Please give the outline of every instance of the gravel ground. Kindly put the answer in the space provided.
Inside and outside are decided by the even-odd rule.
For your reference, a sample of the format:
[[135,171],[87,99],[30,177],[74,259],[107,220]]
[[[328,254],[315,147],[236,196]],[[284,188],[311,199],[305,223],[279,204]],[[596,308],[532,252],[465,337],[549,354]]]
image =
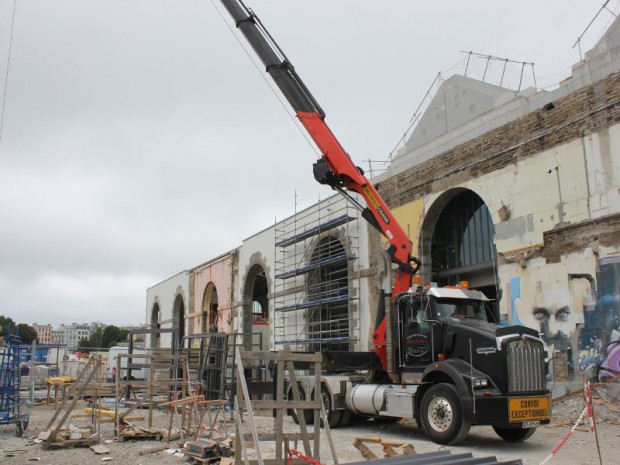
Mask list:
[[[111,452],[106,455],[97,455],[88,448],[45,450],[33,440],[47,424],[54,411],[53,406],[37,406],[26,410],[31,414],[28,428],[22,438],[15,437],[15,425],[0,426],[0,465],[17,465],[38,463],[54,465],[76,465],[102,463],[103,458],[110,457],[114,463],[133,465],[182,465],[188,463],[188,459],[163,451],[140,456],[139,451],[166,443],[149,440],[114,441],[112,424],[102,424],[102,442]],[[503,461],[521,459],[525,465],[539,464],[563,439],[583,408],[580,397],[554,404],[554,420],[552,425],[541,427],[527,442],[514,444],[505,442],[498,438],[490,427],[473,427],[465,441],[458,445],[449,447],[452,454],[471,452],[475,457],[494,456]],[[601,458],[599,462],[595,434],[582,427],[578,428],[550,463],[577,465],[604,464],[620,464],[617,451],[620,440],[620,415],[618,405],[600,401],[594,404]],[[402,421],[394,424],[382,424],[371,421],[358,421],[345,428],[331,430],[340,463],[363,461],[362,455],[352,445],[355,437],[379,436],[381,439],[411,443],[418,453],[437,451],[440,447],[427,439],[415,423]],[[258,432],[268,433],[273,431],[273,419],[269,416],[257,416],[256,420]],[[321,462],[333,464],[326,437],[322,434]],[[155,412],[155,425],[166,427],[168,418],[163,412]],[[261,443],[262,457],[268,457],[274,450],[273,443]],[[298,431],[298,427],[287,417],[284,428],[290,432]],[[71,423],[77,426],[86,424],[84,419],[69,419],[66,424]],[[170,444],[171,448],[180,447],[177,440]],[[147,425],[144,421],[135,424]]]

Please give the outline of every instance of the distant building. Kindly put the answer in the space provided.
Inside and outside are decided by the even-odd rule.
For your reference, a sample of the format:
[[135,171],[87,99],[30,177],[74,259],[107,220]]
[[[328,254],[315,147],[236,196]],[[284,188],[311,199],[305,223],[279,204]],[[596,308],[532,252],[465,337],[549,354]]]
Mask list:
[[57,329],[52,329],[51,340],[52,338],[51,343],[54,344],[65,344],[65,333],[63,328],[59,328]]
[[34,323],[32,326],[37,334],[37,340],[39,344],[51,344],[53,340],[52,336],[53,328],[51,324],[41,325]]
[[91,334],[97,332],[98,329],[104,330],[108,325],[98,321],[94,322],[91,322],[89,326],[91,333]]
[[64,333],[64,342],[70,350],[75,350],[79,346],[79,342],[83,339],[87,339],[90,337],[91,333],[90,325],[86,324],[81,324],[73,323],[69,326],[65,325],[61,325],[61,329]]

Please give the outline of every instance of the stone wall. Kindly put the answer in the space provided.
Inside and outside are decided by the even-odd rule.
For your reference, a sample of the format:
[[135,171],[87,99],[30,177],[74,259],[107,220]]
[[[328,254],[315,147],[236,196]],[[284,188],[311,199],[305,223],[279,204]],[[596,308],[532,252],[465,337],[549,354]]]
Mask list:
[[620,122],[620,73],[614,73],[602,81],[553,102],[552,107],[548,105],[418,165],[395,175],[381,182],[377,190],[392,209],[418,198],[443,190],[467,180],[490,174],[515,162],[519,159],[534,155],[603,128]]

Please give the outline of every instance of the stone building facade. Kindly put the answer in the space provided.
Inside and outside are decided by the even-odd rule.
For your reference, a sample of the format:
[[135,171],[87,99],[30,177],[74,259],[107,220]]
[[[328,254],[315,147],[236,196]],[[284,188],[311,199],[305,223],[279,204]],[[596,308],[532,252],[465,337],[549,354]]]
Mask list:
[[[538,330],[548,346],[553,369],[549,374],[556,383],[579,378],[579,373],[595,365],[620,371],[620,353],[612,360],[606,348],[620,336],[620,24],[616,21],[591,51],[553,91],[526,90],[518,92],[458,75],[443,82],[413,133],[383,174],[372,180],[405,231],[410,231],[414,252],[422,261],[421,275],[426,283],[452,284],[464,280],[493,299],[494,312],[499,324],[522,324]],[[193,332],[212,329],[262,335],[264,348],[278,348],[278,310],[297,311],[312,323],[308,306],[286,304],[277,283],[288,271],[278,269],[278,235],[292,219],[287,219],[246,239],[239,248],[162,282],[147,291],[146,325],[190,328]],[[367,350],[381,278],[383,244],[377,232],[367,226],[347,230],[340,224],[317,232],[292,282],[300,289],[312,283],[306,271],[313,267],[313,248],[326,239],[341,243],[340,254],[346,257],[349,286],[338,297],[349,298],[349,349]],[[321,201],[302,214],[321,219]],[[345,239],[354,233],[357,242],[354,253]],[[328,225],[332,219],[322,220],[316,224]],[[313,299],[302,295],[302,303]]]
[[53,328],[51,324],[41,325],[34,323],[32,326],[37,334],[37,342],[40,344],[50,344],[54,341],[52,337]]
[[[523,324],[539,330],[555,359],[566,361],[553,367],[557,379],[567,380],[604,355],[606,346],[617,337],[619,328],[620,224],[620,27],[617,21],[584,60],[573,67],[573,75],[552,92],[513,92],[458,76],[444,82],[416,130],[378,184],[379,192],[403,222],[419,233],[414,239],[414,249],[423,262],[423,279],[451,284],[464,279],[497,299],[496,317],[507,324]],[[472,205],[472,197],[484,214],[491,234],[467,237],[467,228],[482,231],[473,215],[466,218],[470,223],[458,231],[459,215]],[[468,248],[491,250],[490,259],[475,262],[467,258]],[[440,229],[447,228],[452,236],[452,260],[443,260],[445,232]],[[438,128],[429,121],[454,122]],[[424,214],[404,215],[406,208]]]

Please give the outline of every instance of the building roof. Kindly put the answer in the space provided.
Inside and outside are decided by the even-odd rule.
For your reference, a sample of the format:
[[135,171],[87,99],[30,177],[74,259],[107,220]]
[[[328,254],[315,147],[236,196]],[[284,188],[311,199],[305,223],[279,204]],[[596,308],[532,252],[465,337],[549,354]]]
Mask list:
[[594,47],[586,53],[584,59],[573,65],[571,76],[558,83],[559,87],[552,91],[538,91],[532,88],[516,91],[460,75],[454,75],[441,84],[410,137],[398,152],[387,171],[373,179],[374,183],[387,178],[430,159],[479,136],[539,109],[556,99],[560,98],[603,79],[612,73],[620,71],[620,19],[616,19]]

